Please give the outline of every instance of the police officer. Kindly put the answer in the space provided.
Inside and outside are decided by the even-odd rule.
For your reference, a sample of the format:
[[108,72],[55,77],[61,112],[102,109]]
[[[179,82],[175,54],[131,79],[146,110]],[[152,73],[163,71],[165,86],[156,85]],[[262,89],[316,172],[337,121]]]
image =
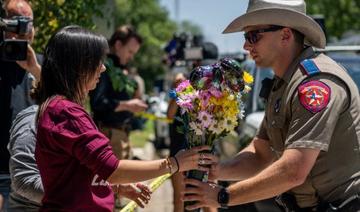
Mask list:
[[210,206],[218,207],[252,202],[280,195],[277,202],[284,211],[330,211],[338,209],[338,211],[360,211],[360,201],[358,195],[360,191],[360,100],[358,88],[345,70],[330,58],[322,54],[316,55],[311,47],[324,48],[326,41],[325,36],[320,26],[305,13],[305,2],[301,0],[284,1],[264,0],[250,0],[246,13],[236,19],[225,29],[225,33],[245,31],[245,47],[258,66],[271,67],[276,75],[268,97],[264,118],[256,136],[249,145],[231,160],[221,163],[214,173],[222,180],[242,180],[226,188],[223,188],[189,179],[185,180],[196,188],[186,188],[184,201],[198,201],[198,205],[190,206],[188,209]]

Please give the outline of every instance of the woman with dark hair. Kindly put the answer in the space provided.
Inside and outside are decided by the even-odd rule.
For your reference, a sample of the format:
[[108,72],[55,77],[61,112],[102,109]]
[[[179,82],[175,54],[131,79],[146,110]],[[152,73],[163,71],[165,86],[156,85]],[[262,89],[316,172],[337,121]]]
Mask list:
[[89,91],[95,88],[101,72],[105,71],[103,60],[108,47],[105,38],[77,26],[69,26],[62,29],[50,38],[45,51],[40,84],[35,95],[41,105],[38,116],[37,141],[35,153],[36,159],[44,187],[45,193],[43,198],[41,211],[51,211],[55,210],[68,211],[113,211],[114,197],[110,184],[121,184],[141,181],[153,178],[168,173],[193,169],[208,170],[204,165],[216,163],[217,158],[210,154],[199,154],[198,152],[209,148],[204,146],[186,151],[181,151],[173,157],[151,161],[144,161],[118,160],[109,145],[109,140],[98,130],[93,121],[82,105]]

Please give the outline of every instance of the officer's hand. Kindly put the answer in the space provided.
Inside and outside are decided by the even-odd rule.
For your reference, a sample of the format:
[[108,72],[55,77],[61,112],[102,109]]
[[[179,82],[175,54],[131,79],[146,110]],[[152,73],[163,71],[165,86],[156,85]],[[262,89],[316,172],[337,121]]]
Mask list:
[[220,207],[220,206],[217,199],[218,199],[218,194],[221,189],[221,187],[216,184],[211,183],[207,183],[193,179],[185,179],[185,184],[187,185],[191,185],[191,187],[187,186],[182,194],[182,199],[185,201],[196,201],[196,203],[192,205],[186,207],[186,209],[190,211],[198,208],[209,207],[213,207],[217,208]]
[[129,111],[134,113],[139,112],[141,112],[147,109],[148,107],[148,105],[143,101],[139,99],[130,99],[132,100],[125,101],[121,101],[117,107],[115,108],[115,112],[125,111]]
[[149,187],[143,184],[139,183],[135,184],[137,185],[132,184],[122,185],[118,185],[117,191],[114,191],[120,196],[122,196],[134,201],[142,208],[144,208],[144,202],[146,205],[149,201],[151,197],[151,192]]
[[40,78],[41,67],[39,64],[36,58],[36,55],[33,49],[30,45],[28,45],[27,50],[27,56],[26,60],[22,61],[16,61],[17,64],[25,70],[32,74],[39,82]]

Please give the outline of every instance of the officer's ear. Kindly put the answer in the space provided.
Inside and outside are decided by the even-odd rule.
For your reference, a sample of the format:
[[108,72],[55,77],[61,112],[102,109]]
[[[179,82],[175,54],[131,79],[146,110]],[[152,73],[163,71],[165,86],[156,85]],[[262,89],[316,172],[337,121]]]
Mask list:
[[284,44],[288,44],[292,39],[293,41],[294,37],[292,30],[290,28],[284,27],[286,28],[281,29],[281,42]]

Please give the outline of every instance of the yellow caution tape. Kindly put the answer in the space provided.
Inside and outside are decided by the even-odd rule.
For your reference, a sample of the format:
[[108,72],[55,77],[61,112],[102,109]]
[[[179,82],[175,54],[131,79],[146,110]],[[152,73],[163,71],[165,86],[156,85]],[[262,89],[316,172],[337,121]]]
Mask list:
[[[151,182],[149,186],[152,192],[153,192],[159,188],[171,175],[172,174],[166,174],[157,178],[153,181]],[[129,202],[124,208],[119,211],[121,212],[134,212],[134,211],[137,206],[137,204],[133,201]]]
[[168,123],[172,123],[173,121],[173,119],[170,119],[166,117],[160,117],[155,115],[151,113],[141,112],[137,112],[139,113],[135,113],[135,116],[144,118],[150,120],[154,121],[156,120],[166,122]]

